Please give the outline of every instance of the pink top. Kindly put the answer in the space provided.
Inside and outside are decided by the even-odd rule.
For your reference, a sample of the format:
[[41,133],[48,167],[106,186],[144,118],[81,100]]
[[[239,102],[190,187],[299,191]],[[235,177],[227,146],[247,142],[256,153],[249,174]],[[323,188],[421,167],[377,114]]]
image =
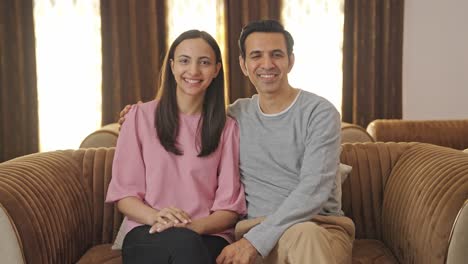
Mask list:
[[[218,210],[231,210],[243,216],[246,212],[246,205],[244,191],[239,178],[239,130],[236,122],[228,117],[216,151],[205,157],[197,157],[198,153],[195,138],[198,121],[201,115],[191,115],[179,114],[179,133],[177,139],[178,147],[184,154],[180,156],[166,151],[158,139],[154,124],[154,117],[157,100],[132,107],[126,116],[126,120],[121,129],[118,139],[113,164],[112,178],[107,193],[106,202],[114,202],[126,197],[133,196],[138,198],[150,206],[158,210],[171,206],[177,207],[187,212],[194,219],[205,217]],[[233,236],[233,228],[217,234],[232,242]],[[126,233],[135,227],[143,225],[126,218]]]

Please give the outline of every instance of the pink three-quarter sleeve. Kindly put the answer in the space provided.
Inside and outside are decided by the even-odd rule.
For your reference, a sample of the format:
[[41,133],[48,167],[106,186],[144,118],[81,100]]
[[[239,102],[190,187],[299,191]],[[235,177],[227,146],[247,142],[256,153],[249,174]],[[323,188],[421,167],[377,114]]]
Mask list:
[[141,141],[140,141],[138,133],[138,113],[140,110],[138,106],[133,106],[125,117],[126,119],[121,128],[118,139],[112,167],[112,178],[107,193],[106,202],[114,202],[124,198],[132,196],[143,200],[145,196],[146,185],[145,178],[145,166],[142,155]]
[[239,170],[239,129],[237,124],[232,118],[227,118],[226,127],[224,131],[220,142],[221,152],[221,156],[218,169],[218,186],[216,191],[215,198],[211,211],[226,210],[237,212],[238,214],[242,216],[246,214],[246,206],[244,188],[240,181]]

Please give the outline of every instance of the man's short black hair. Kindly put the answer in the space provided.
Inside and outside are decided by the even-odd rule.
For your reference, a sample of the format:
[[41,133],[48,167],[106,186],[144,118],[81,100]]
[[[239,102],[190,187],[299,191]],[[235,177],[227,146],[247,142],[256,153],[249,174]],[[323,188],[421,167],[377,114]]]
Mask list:
[[293,50],[294,41],[290,33],[286,30],[284,28],[282,24],[275,20],[259,20],[251,22],[245,26],[242,30],[239,39],[239,43],[238,41],[241,56],[245,59],[246,54],[245,47],[245,41],[248,36],[252,33],[257,32],[275,32],[282,33],[285,38],[287,50],[288,55],[291,55]]

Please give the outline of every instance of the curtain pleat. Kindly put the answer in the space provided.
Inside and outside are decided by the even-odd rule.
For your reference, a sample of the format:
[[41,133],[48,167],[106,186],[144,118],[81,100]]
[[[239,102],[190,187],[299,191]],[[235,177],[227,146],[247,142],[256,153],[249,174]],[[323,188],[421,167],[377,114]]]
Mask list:
[[155,98],[157,91],[159,75],[166,50],[167,27],[166,22],[166,6],[164,0],[101,0],[102,56],[102,69],[103,73],[102,86],[102,125],[117,122],[119,111],[127,104],[133,104],[140,100],[149,101]]
[[345,0],[344,17],[343,70],[343,98],[342,111],[343,121],[356,124],[365,127],[375,119],[400,119],[402,115],[402,57],[404,0],[380,1],[374,0],[370,1],[364,0]]
[[39,148],[38,107],[36,75],[35,35],[34,31],[33,10],[33,0],[2,0],[0,3],[0,126],[0,162],[8,160],[19,156],[37,152]]

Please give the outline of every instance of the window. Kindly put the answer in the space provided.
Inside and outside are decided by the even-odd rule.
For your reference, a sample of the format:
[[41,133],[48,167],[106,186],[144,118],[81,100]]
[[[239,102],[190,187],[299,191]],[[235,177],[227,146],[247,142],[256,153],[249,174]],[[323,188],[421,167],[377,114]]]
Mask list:
[[[226,66],[225,36],[224,25],[224,0],[173,0],[167,2],[168,14],[168,33],[167,46],[169,47],[178,35],[190,29],[196,29],[205,31],[215,38],[220,48],[223,57],[224,69]],[[225,90],[227,87],[227,83],[225,83]],[[228,91],[226,89],[225,94],[227,95]],[[226,95],[226,103],[228,103],[227,97]],[[227,78],[225,78],[225,82],[227,82]]]
[[101,41],[99,0],[34,0],[34,17],[36,40],[36,53],[38,88],[40,151],[70,148],[78,148],[81,140],[101,126]]
[[289,80],[292,86],[313,92],[329,100],[341,113],[342,93],[342,57],[343,35],[344,11],[344,0],[289,0],[283,2],[282,19],[287,30],[292,34],[295,41],[294,49],[295,59],[295,64],[289,76]]
[[186,30],[195,29],[203,30],[211,34],[220,44],[220,40],[217,35],[217,0],[205,0],[201,1],[187,0],[174,0],[170,1],[167,1],[168,17],[168,30],[169,32],[167,41],[168,47],[174,41],[176,37]]

